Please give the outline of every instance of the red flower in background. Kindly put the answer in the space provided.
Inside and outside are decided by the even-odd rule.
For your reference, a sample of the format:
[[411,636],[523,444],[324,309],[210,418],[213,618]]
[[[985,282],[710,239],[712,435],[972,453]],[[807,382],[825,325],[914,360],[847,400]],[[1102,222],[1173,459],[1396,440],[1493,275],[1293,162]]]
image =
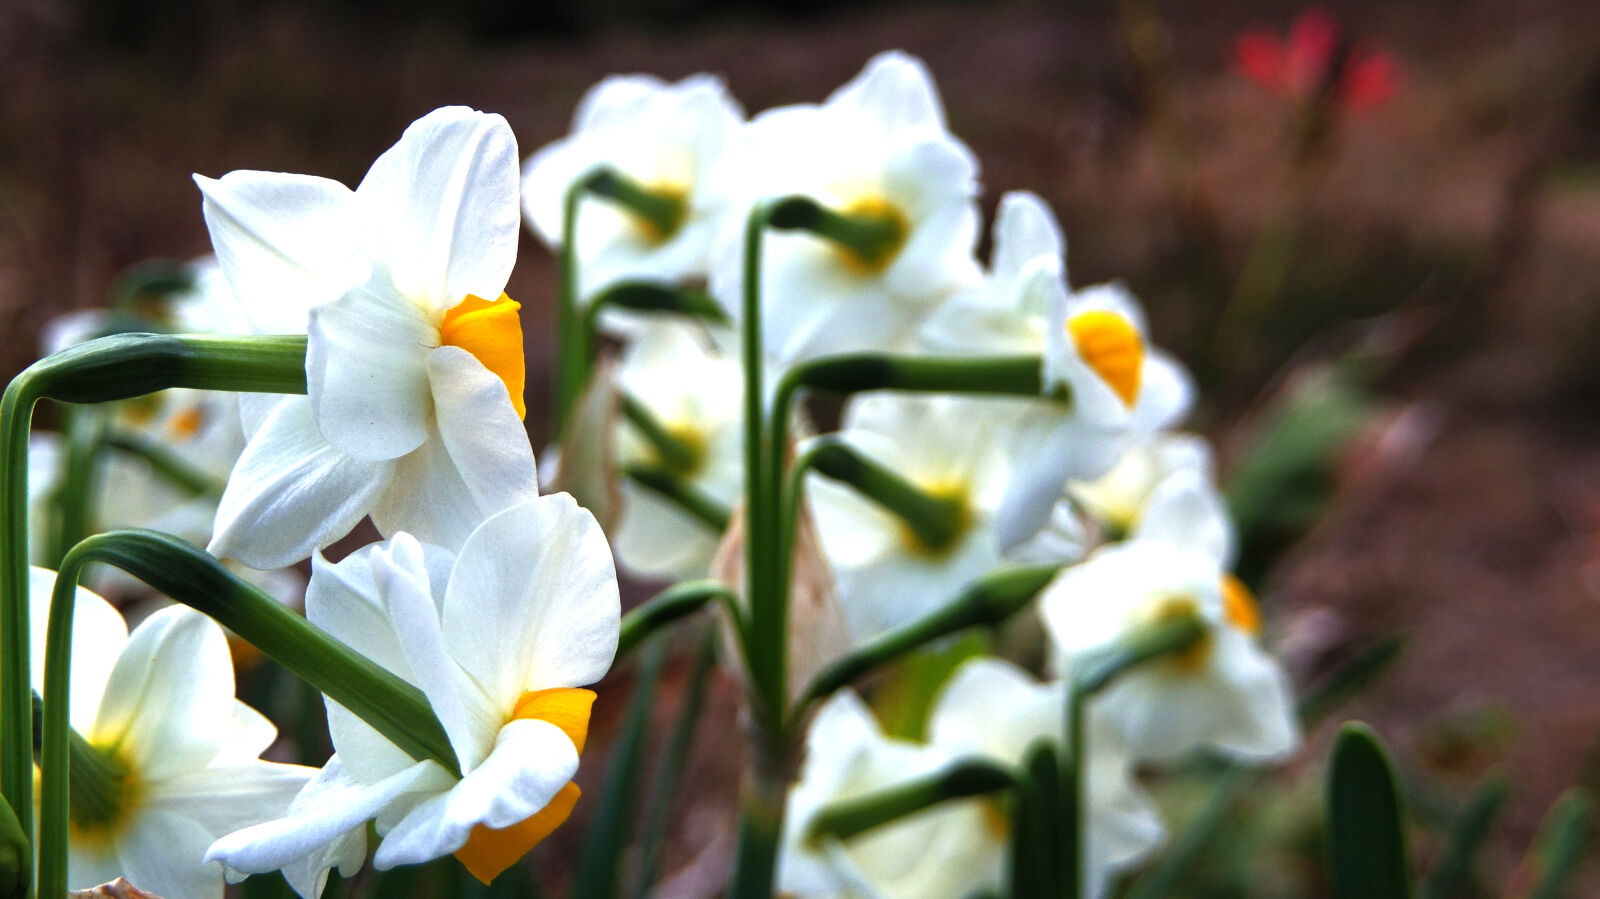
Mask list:
[[1263,30],[1240,35],[1234,42],[1234,65],[1240,74],[1300,103],[1310,101],[1326,89],[1343,108],[1356,112],[1379,104],[1394,93],[1401,78],[1398,64],[1390,54],[1364,51],[1352,45],[1330,13],[1315,7],[1302,12],[1290,26],[1287,41]]

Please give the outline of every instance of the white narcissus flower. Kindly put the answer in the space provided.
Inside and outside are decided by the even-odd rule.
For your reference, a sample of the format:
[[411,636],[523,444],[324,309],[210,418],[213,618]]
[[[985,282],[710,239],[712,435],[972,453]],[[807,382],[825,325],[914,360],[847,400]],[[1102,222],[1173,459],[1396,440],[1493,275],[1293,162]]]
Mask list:
[[[232,664],[223,630],[207,617],[184,607],[169,607],[148,617],[130,636],[120,615],[100,597],[79,587],[75,608],[68,722],[100,755],[115,780],[112,794],[104,808],[73,807],[69,822],[68,885],[81,890],[124,876],[137,887],[169,899],[222,899],[224,888],[223,870],[203,859],[208,846],[221,835],[282,814],[317,769],[259,761],[259,756],[277,737],[271,722],[235,698]],[[34,688],[42,690],[44,634],[56,573],[35,567],[30,574]]]
[[517,304],[503,294],[518,242],[518,157],[514,138],[503,118],[458,107],[436,110],[408,127],[398,143],[379,157],[355,191],[327,178],[240,170],[216,180],[196,176],[216,253],[236,295],[255,321],[308,329],[307,397],[246,396],[241,404],[248,444],[231,476],[219,509],[211,552],[263,568],[289,564],[334,541],[368,514],[384,535],[406,530],[426,541],[456,549],[468,535],[459,527],[538,494],[535,462],[522,425],[525,369]]
[[990,354],[1039,354],[1043,357],[1042,384],[1047,398],[1062,390],[1070,395],[1069,403],[1037,402],[1021,405],[1011,438],[1029,453],[1008,493],[997,524],[1003,546],[1012,550],[1044,528],[1068,478],[1097,479],[1116,463],[1131,436],[1169,427],[1189,411],[1195,389],[1178,362],[1149,345],[1143,312],[1127,288],[1116,282],[1070,292],[1065,277],[1064,238],[1049,208],[1032,193],[1014,192],[1003,196],[994,227],[995,248],[988,277],[981,287],[957,295],[931,318],[920,335],[927,346],[939,352]]
[[1123,536],[1132,532],[1143,519],[1146,507],[1159,486],[1177,472],[1196,472],[1209,484],[1215,474],[1212,450],[1204,438],[1191,434],[1161,432],[1148,435],[1146,440],[1129,447],[1114,467],[1098,479],[1070,482],[1067,491],[1072,500],[1109,530],[1113,536]]
[[788,796],[776,883],[778,893],[810,899],[880,896],[890,899],[958,899],[1001,877],[1003,858],[989,851],[986,828],[1003,833],[1008,826],[1003,813],[985,798],[947,802],[844,841],[829,840],[813,847],[804,839],[816,814],[828,805],[878,791],[936,771],[950,760],[939,748],[885,736],[870,711],[853,691],[843,690],[822,706],[811,723],[800,778]]
[[1294,751],[1299,738],[1290,683],[1282,667],[1260,646],[1260,615],[1250,591],[1226,572],[1225,560],[1231,551],[1231,534],[1219,496],[1203,477],[1192,471],[1173,474],[1155,492],[1130,540],[1099,549],[1082,564],[1063,570],[1042,593],[1039,606],[1061,671],[1069,674],[1075,661],[1110,646],[1137,628],[1177,615],[1194,615],[1206,631],[1200,643],[1175,657],[1159,659],[1126,673],[1095,700],[1094,706],[1140,759],[1168,760],[1204,745],[1247,760],[1279,759]]
[[[928,724],[929,743],[954,759],[977,755],[1020,768],[1033,744],[1045,740],[1060,748],[1067,696],[1065,682],[1040,683],[1013,664],[997,658],[975,658],[959,667],[934,701]],[[1084,748],[1089,764],[1083,776],[1087,832],[1083,895],[1095,899],[1105,896],[1114,875],[1145,857],[1164,840],[1164,827],[1156,807],[1135,782],[1130,754],[1115,730],[1093,713],[1087,715]],[[987,850],[999,859],[1006,855],[1009,835],[1005,830],[989,829],[973,835],[973,840],[987,843]]]
[[[646,409],[665,430],[691,452],[690,460],[667,460],[623,418],[617,425],[618,461],[623,467],[638,466],[663,472],[706,497],[732,508],[741,496],[744,474],[742,414],[743,378],[738,360],[717,353],[693,327],[670,322],[653,322],[641,328],[623,354],[615,376],[620,389]],[[622,484],[623,506],[613,545],[620,565],[637,574],[676,581],[705,577],[722,535],[652,489],[625,477]]]
[[853,640],[859,642],[927,613],[947,602],[968,582],[1003,564],[992,521],[1010,478],[1013,448],[993,438],[997,417],[1006,414],[984,400],[874,392],[853,399],[846,411],[839,437],[862,454],[887,467],[931,498],[949,501],[956,513],[953,533],[939,545],[930,545],[903,520],[849,486],[815,475],[807,479],[822,548],[834,572],[840,601]]
[[[751,180],[746,189],[751,201],[803,194],[835,212],[868,216],[893,227],[898,236],[877,258],[869,259],[807,232],[775,232],[765,235],[762,264],[763,342],[765,352],[784,366],[828,353],[907,350],[923,318],[953,292],[974,283],[980,277],[973,253],[978,231],[976,160],[969,149],[948,132],[934,83],[921,62],[900,52],[877,55],[860,74],[821,104],[781,107],[756,116],[742,134],[738,170]],[[719,240],[711,275],[711,289],[736,318],[740,313],[743,275],[743,221],[736,221]]]
[[563,233],[563,204],[568,191],[580,178],[607,166],[654,194],[681,204],[682,220],[671,233],[611,201],[588,197],[577,217],[578,296],[586,301],[618,281],[637,279],[674,283],[707,277],[710,251],[733,201],[728,188],[735,182],[726,155],[731,141],[743,122],[743,112],[717,77],[696,74],[671,85],[647,75],[611,76],[588,91],[578,107],[571,134],[537,151],[523,167],[523,209],[531,229],[553,250],[560,250]]
[[463,773],[458,777],[436,762],[415,760],[337,703],[326,703],[335,755],[281,818],[230,835],[214,844],[207,855],[239,873],[282,871],[301,896],[315,897],[332,866],[351,875],[365,857],[366,823],[371,819],[382,838],[373,861],[380,870],[455,854],[477,878],[487,883],[562,823],[579,797],[572,782],[586,735],[593,692],[579,687],[599,680],[611,665],[619,634],[619,594],[610,551],[595,519],[563,493],[509,507],[479,524],[456,555],[402,533],[358,551],[335,565],[317,556],[307,598],[307,619],[423,691],[444,727]]

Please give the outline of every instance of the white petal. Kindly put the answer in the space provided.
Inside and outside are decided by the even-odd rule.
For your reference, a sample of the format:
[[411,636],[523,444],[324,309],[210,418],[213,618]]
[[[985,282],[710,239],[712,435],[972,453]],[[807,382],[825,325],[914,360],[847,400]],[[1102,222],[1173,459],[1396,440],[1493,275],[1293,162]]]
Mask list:
[[489,519],[473,533],[463,548],[451,576],[444,607],[444,637],[451,652],[506,714],[525,690],[586,685],[602,679],[614,658],[620,625],[620,600],[612,556],[598,523],[567,494],[551,494],[509,509]]
[[1234,549],[1233,528],[1223,499],[1217,489],[1201,471],[1187,469],[1173,472],[1158,484],[1147,499],[1142,516],[1131,537],[1135,539],[1150,539],[1198,549],[1215,560],[1219,568],[1225,570],[1230,566]]
[[[76,591],[71,644],[71,662],[69,674],[69,721],[75,729],[85,733],[92,726],[114,665],[127,642],[127,627],[120,613],[101,597],[80,586]],[[35,567],[29,572],[31,685],[43,694],[46,638],[51,597],[57,577],[55,572]]]
[[264,873],[281,869],[297,875],[290,880],[298,893],[307,898],[320,895],[320,885],[332,865],[349,874],[365,855],[365,823],[383,810],[398,804],[410,805],[422,797],[447,789],[454,779],[435,763],[421,762],[377,783],[364,784],[351,779],[345,772],[337,754],[295,798],[286,816],[238,831],[215,841],[205,853],[206,861],[220,861],[229,868],[242,873]]
[[359,459],[393,460],[419,446],[426,437],[431,408],[426,362],[428,351],[439,342],[439,331],[428,310],[372,281],[312,311],[306,362],[309,398],[315,409],[319,429],[330,444]]
[[231,557],[261,570],[289,566],[341,537],[357,524],[389,483],[393,463],[364,461],[350,456],[329,445],[317,430],[309,400],[296,398],[277,407],[245,449],[233,471],[219,503],[214,536],[207,550],[218,557]]
[[386,834],[374,857],[374,866],[383,870],[397,865],[420,863],[452,853],[465,844],[473,828],[480,824],[497,830],[521,822],[544,808],[577,772],[578,752],[564,731],[542,720],[515,720],[500,730],[492,753],[450,791],[417,807]]
[[374,583],[409,669],[412,681],[423,691],[445,730],[463,771],[470,771],[489,753],[496,733],[511,708],[498,708],[450,653],[441,630],[440,611],[433,595],[423,548],[411,535],[401,533],[373,551],[371,558]]
[[359,248],[352,193],[343,185],[325,178],[268,172],[235,171],[218,180],[194,176],[204,196],[203,212],[220,265],[257,333],[305,333],[309,308],[333,300],[366,277],[367,263]]
[[355,193],[376,237],[372,252],[387,268],[395,291],[437,313],[451,308],[470,295],[493,301],[503,290],[515,260],[519,228],[519,160],[514,136],[504,118],[458,106],[434,111],[408,127],[397,144],[377,159]]
[[1057,409],[1039,402],[1022,421],[1016,440],[1019,447],[1011,482],[996,514],[995,526],[1002,549],[1009,552],[1033,537],[1049,522],[1052,510],[1063,494],[1069,478],[1087,479],[1097,477],[1111,467],[1125,445],[1116,434],[1094,428],[1081,421],[1070,411]]
[[233,718],[228,730],[227,740],[213,761],[213,765],[252,763],[277,740],[277,731],[272,722],[259,712],[242,702],[235,699],[233,706]]
[[218,866],[202,861],[212,837],[200,824],[183,816],[154,808],[146,808],[135,812],[118,843],[118,856],[123,865],[123,875],[136,887],[166,899],[222,899],[224,889],[223,872]]
[[990,269],[995,277],[1006,280],[1020,276],[1027,265],[1040,256],[1052,257],[1060,262],[1065,252],[1065,241],[1059,225],[1048,206],[1036,194],[1026,191],[1015,191],[1004,194],[999,203],[993,228],[994,249]]
[[224,633],[214,621],[186,607],[172,606],[155,613],[134,630],[114,668],[89,739],[97,745],[117,745],[141,779],[154,782],[172,778],[209,764],[227,741],[235,704],[232,665]]
[[1258,646],[1253,638],[1227,626],[1219,632],[1214,667],[1218,677],[1226,682],[1238,702],[1238,710],[1232,727],[1215,737],[1214,744],[1224,752],[1253,761],[1279,760],[1294,752],[1300,743],[1291,684],[1281,665]]
[[285,815],[295,798],[320,770],[309,766],[253,761],[248,763],[208,767],[162,783],[148,795],[147,806],[189,819],[204,828],[209,835],[200,851],[201,856],[213,841],[231,832]]
[[1067,698],[1062,682],[1042,685],[1012,663],[997,658],[979,657],[962,664],[940,691],[929,717],[928,731],[930,743],[954,755],[984,755],[1008,765],[1019,765],[1024,755],[1036,741],[1043,739],[1059,745]]
[[828,105],[850,105],[876,117],[887,133],[906,129],[944,129],[944,116],[933,80],[922,61],[899,51],[888,51],[875,56],[857,77],[835,92],[827,101]]
[[1142,370],[1140,391],[1133,414],[1134,427],[1146,433],[1176,426],[1188,413],[1193,406],[1197,392],[1191,376],[1176,359],[1153,347],[1147,354]]

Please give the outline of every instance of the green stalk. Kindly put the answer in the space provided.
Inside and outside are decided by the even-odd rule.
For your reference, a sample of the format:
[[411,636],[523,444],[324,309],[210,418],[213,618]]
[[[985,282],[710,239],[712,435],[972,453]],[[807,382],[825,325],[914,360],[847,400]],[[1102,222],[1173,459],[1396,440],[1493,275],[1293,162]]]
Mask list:
[[644,312],[662,312],[686,315],[711,325],[725,325],[729,321],[727,313],[718,302],[702,289],[647,281],[624,281],[609,287],[590,301],[584,313],[586,335],[592,346],[598,331],[598,321],[603,309],[620,308]]
[[1050,564],[999,570],[973,582],[948,604],[917,620],[879,635],[826,666],[814,677],[796,702],[790,716],[791,725],[801,721],[810,708],[862,676],[931,642],[968,627],[998,623],[1023,608],[1053,579],[1059,568]]
[[669,473],[653,467],[631,465],[624,466],[623,474],[635,483],[664,497],[717,534],[726,532],[732,513],[727,507],[694,486],[685,482]]
[[688,216],[688,206],[684,197],[650,189],[613,169],[606,167],[594,171],[584,182],[589,192],[613,201],[642,222],[664,241],[676,233]]
[[154,473],[179,489],[191,495],[221,497],[226,482],[197,467],[159,443],[136,434],[113,430],[106,435],[105,442],[106,446],[137,456],[150,465]]
[[984,795],[999,790],[1012,790],[1019,786],[1018,777],[1008,767],[983,758],[975,757],[959,761],[931,774],[896,784],[887,788],[827,805],[814,816],[805,834],[805,842],[813,848],[825,839],[846,840],[867,831],[945,802]]
[[0,403],[0,540],[0,702],[0,793],[12,806],[25,833],[32,831],[32,717],[28,612],[27,450],[33,408],[40,399],[49,398],[72,403],[96,403],[126,399],[173,387],[222,390],[303,394],[306,390],[304,365],[306,341],[304,336],[242,338],[140,334],[121,334],[86,342],[36,362],[9,384]]
[[907,237],[906,223],[902,217],[892,212],[840,212],[829,208],[806,196],[789,196],[774,204],[770,218],[771,227],[782,230],[805,230],[834,243],[868,268],[877,269],[887,265],[904,245]]
[[625,392],[620,392],[620,413],[650,446],[660,461],[662,467],[671,473],[692,472],[702,463],[704,452],[674,435],[657,419],[650,409],[635,397]]
[[1442,848],[1434,865],[1420,886],[1418,899],[1446,899],[1459,893],[1468,882],[1473,860],[1489,832],[1491,824],[1509,796],[1510,784],[1503,774],[1496,773],[1485,779],[1475,790],[1464,808],[1451,823]]
[[62,411],[64,419],[64,444],[58,479],[52,500],[55,510],[53,528],[49,536],[48,565],[57,565],[71,547],[91,532],[92,500],[102,475],[98,462],[102,454],[106,426],[104,410],[99,408],[65,407]]
[[971,524],[964,498],[929,495],[888,467],[857,451],[846,442],[835,437],[823,437],[805,456],[811,470],[853,487],[859,493],[898,517],[915,536],[919,544],[930,552],[942,552],[959,540]]
[[558,285],[554,423],[551,432],[558,441],[587,381],[588,355],[581,322],[582,314],[578,307],[578,262],[575,244],[578,209],[588,188],[589,178],[581,178],[570,186],[563,198],[562,236],[558,259]]
[[745,532],[746,592],[748,611],[745,646],[749,703],[752,717],[749,763],[742,785],[740,825],[733,874],[728,893],[729,899],[767,899],[771,897],[793,751],[784,729],[786,700],[788,588],[782,581],[777,557],[779,510],[772,505],[772,479],[779,477],[776,470],[768,470],[765,434],[761,302],[762,240],[772,206],[761,202],[750,212],[743,231],[742,360],[744,371]]
[[626,658],[640,643],[664,626],[696,612],[712,600],[719,601],[737,611],[736,595],[723,584],[709,580],[681,582],[669,588],[622,616],[616,660]]
[[1071,678],[1074,696],[1086,701],[1127,672],[1161,657],[1182,652],[1195,646],[1207,637],[1205,626],[1196,616],[1186,614],[1158,620],[1137,629],[1105,650],[1073,663]]

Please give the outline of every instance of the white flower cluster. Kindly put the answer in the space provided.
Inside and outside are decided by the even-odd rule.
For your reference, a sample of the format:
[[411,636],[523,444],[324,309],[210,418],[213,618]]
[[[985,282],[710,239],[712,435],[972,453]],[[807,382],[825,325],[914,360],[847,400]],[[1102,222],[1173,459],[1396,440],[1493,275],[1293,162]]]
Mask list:
[[[948,804],[842,843],[805,838],[819,808],[975,757],[1015,767],[1037,742],[1059,743],[1075,667],[1150,625],[1181,616],[1204,629],[1198,644],[1131,672],[1090,702],[1081,735],[1088,895],[1161,841],[1164,827],[1136,781],[1135,764],[1169,760],[1200,747],[1256,760],[1284,758],[1298,743],[1286,675],[1260,644],[1260,619],[1249,592],[1229,574],[1234,540],[1201,440],[1174,432],[1194,400],[1187,373],[1152,345],[1140,306],[1124,285],[1068,286],[1061,231],[1042,199],[1023,192],[1001,197],[988,266],[979,261],[978,161],[947,129],[937,92],[919,60],[887,52],[820,105],[793,105],[746,118],[716,79],[609,78],[583,99],[572,134],[521,162],[510,128],[500,116],[447,107],[416,121],[355,188],[313,176],[247,171],[197,178],[224,288],[236,317],[206,327],[306,337],[305,396],[245,395],[207,541],[212,554],[267,570],[312,560],[305,612],[312,623],[418,689],[439,718],[457,767],[414,757],[332,699],[326,704],[335,755],[319,770],[259,762],[271,726],[233,699],[220,629],[188,611],[161,612],[134,633],[108,682],[105,646],[121,640],[103,610],[78,635],[98,647],[76,653],[74,724],[133,789],[111,813],[75,822],[71,877],[75,887],[121,871],[168,899],[221,896],[223,877],[281,870],[301,896],[318,896],[331,868],[350,874],[365,861],[370,823],[378,869],[454,854],[485,883],[518,860],[571,813],[592,700],[619,644],[619,595],[610,547],[595,518],[564,494],[543,495],[523,422],[526,372],[518,303],[505,294],[522,222],[572,261],[570,287],[582,307],[630,281],[706,292],[724,313],[704,318],[608,308],[595,318],[625,342],[614,380],[626,411],[613,435],[625,508],[612,536],[622,565],[643,576],[676,579],[707,577],[746,483],[744,384],[737,335],[746,289],[759,290],[764,371],[776,375],[839,354],[1038,358],[1038,394],[1002,397],[864,393],[846,404],[837,434],[798,441],[797,456],[826,440],[843,446],[903,503],[814,471],[802,485],[848,641],[859,645],[930,613],[984,574],[1026,561],[1062,567],[1037,604],[1052,656],[1045,681],[997,657],[968,661],[933,700],[925,742],[886,738],[862,698],[844,690],[818,710],[789,800],[778,890],[800,896],[962,896],[1000,883],[1010,819],[988,798]],[[798,195],[824,224],[765,231],[754,284],[746,232],[752,210]],[[321,552],[368,517],[384,539],[331,563]],[[142,824],[158,817],[182,839],[153,840]]]
[[[790,799],[778,889],[802,896],[962,896],[1000,883],[1007,834],[1004,814],[976,799],[925,812],[842,844],[812,846],[802,835],[821,806],[915,778],[973,754],[1016,764],[1034,740],[1059,740],[1073,665],[1164,616],[1191,615],[1206,628],[1200,645],[1131,673],[1093,701],[1087,724],[1087,895],[1102,896],[1113,874],[1150,852],[1162,839],[1162,824],[1132,775],[1136,764],[1169,760],[1201,746],[1253,760],[1282,759],[1298,745],[1289,684],[1262,646],[1255,601],[1231,574],[1233,531],[1212,479],[1210,450],[1200,437],[1175,432],[1194,402],[1193,382],[1176,361],[1152,345],[1140,304],[1123,283],[1069,287],[1062,230],[1041,198],[1022,191],[1000,198],[987,268],[974,256],[979,233],[977,161],[947,127],[934,85],[919,60],[886,52],[823,103],[770,109],[747,121],[716,80],[700,75],[674,85],[637,77],[607,79],[586,95],[570,135],[535,154],[524,169],[524,200],[536,235],[561,250],[561,202],[581,176],[606,166],[684,210],[670,231],[629,203],[588,203],[574,232],[580,301],[591,302],[609,285],[636,280],[707,288],[733,322],[741,316],[746,218],[758,202],[797,194],[877,230],[860,246],[799,230],[769,233],[760,257],[761,337],[770,373],[823,357],[858,352],[1041,357],[1041,396],[1006,398],[867,393],[849,401],[835,436],[952,513],[936,540],[854,486],[812,474],[807,492],[850,639],[858,644],[933,611],[975,579],[1004,565],[1031,562],[1065,565],[1039,603],[1055,679],[1042,682],[999,658],[976,659],[958,671],[935,701],[926,744],[886,738],[861,698],[847,691],[826,704],[810,727],[805,764]],[[727,508],[739,503],[744,477],[737,333],[681,319],[606,318],[625,343],[616,381],[688,454],[676,466],[625,422],[616,428],[623,466],[652,466]],[[624,479],[625,506],[614,540],[620,564],[643,576],[678,579],[706,576],[721,534],[650,487]]]

